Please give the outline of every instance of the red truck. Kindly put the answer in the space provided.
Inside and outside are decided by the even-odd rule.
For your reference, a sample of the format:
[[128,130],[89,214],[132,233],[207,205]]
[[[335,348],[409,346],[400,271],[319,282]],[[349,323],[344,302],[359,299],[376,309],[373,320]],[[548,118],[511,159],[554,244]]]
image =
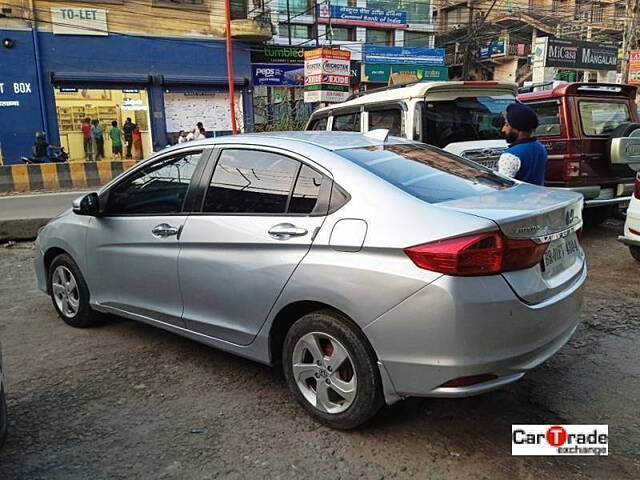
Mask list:
[[549,158],[546,177],[546,186],[566,188],[583,194],[585,201],[584,219],[587,224],[599,224],[608,218],[617,206],[626,206],[634,189],[634,179],[640,168],[640,122],[636,102],[636,87],[628,85],[577,83],[561,84],[552,89],[518,95],[518,99],[533,108],[539,116],[540,124],[535,134],[547,149]]

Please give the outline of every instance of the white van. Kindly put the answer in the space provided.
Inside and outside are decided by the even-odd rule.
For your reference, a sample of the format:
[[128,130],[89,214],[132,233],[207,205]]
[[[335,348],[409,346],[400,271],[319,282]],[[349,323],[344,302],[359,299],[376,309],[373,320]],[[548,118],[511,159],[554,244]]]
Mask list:
[[424,142],[483,164],[491,168],[495,168],[498,158],[506,146],[501,130],[504,122],[503,115],[507,105],[515,101],[518,88],[515,83],[491,81],[450,81],[446,82],[425,82],[389,87],[365,93],[345,102],[317,109],[310,118],[306,130],[356,131],[365,132],[375,129],[388,129],[390,134]]

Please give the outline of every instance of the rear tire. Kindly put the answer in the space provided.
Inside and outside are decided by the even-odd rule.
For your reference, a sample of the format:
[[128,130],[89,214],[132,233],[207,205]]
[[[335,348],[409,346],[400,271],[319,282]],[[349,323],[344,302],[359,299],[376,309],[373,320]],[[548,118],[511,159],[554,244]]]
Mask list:
[[8,429],[8,412],[5,395],[4,386],[0,384],[0,449],[2,448],[6,440]]
[[89,292],[85,281],[78,267],[72,258],[66,254],[60,254],[52,261],[48,273],[48,287],[54,307],[62,320],[69,325],[78,328],[85,328],[93,325],[102,317],[99,313],[92,310],[89,304]]
[[584,225],[588,227],[594,227],[600,225],[612,216],[612,208],[610,205],[598,207],[585,208],[583,212],[583,217]]
[[635,260],[639,262],[640,262],[640,247],[634,246],[629,246],[630,253]]
[[372,418],[383,405],[382,385],[375,356],[363,333],[354,326],[343,316],[329,309],[308,314],[299,319],[289,330],[285,339],[283,350],[283,369],[288,386],[299,402],[317,421],[332,428],[343,429],[353,429],[363,424]]

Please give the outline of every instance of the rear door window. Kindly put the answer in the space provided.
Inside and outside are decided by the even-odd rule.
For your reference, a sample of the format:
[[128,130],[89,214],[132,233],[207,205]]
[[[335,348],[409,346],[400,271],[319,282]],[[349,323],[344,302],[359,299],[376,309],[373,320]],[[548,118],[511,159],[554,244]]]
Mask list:
[[368,130],[385,129],[389,130],[389,135],[396,136],[406,136],[404,133],[404,119],[403,110],[399,107],[391,107],[387,108],[382,108],[373,110],[369,110],[368,114],[369,122]]
[[558,101],[553,101],[549,102],[531,103],[526,104],[535,111],[539,120],[539,125],[535,132],[535,136],[557,136],[561,134],[560,105]]
[[339,131],[360,132],[360,112],[354,112],[346,114],[334,114],[333,118],[332,131]]
[[601,100],[581,100],[579,103],[579,110],[583,131],[586,136],[600,136],[609,134],[618,127],[623,124],[631,121],[629,109],[627,104],[622,102],[609,102]]
[[428,203],[438,203],[491,192],[513,186],[514,182],[499,176],[494,172],[471,161],[422,144],[408,143],[346,149],[335,151],[340,155],[404,191]]

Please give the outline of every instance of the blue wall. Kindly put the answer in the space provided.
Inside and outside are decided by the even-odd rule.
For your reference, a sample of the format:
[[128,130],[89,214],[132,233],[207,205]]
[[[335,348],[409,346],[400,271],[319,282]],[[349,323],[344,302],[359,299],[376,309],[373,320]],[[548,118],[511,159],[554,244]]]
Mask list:
[[[113,85],[101,83],[100,88],[128,88],[125,84],[117,83],[118,74],[140,74],[154,76],[154,81],[145,85],[129,85],[132,89],[137,86],[146,88],[149,95],[151,125],[154,150],[161,149],[168,143],[165,128],[163,95],[164,87],[158,80],[163,75],[206,77],[220,77],[220,88],[225,88],[226,69],[225,42],[220,40],[179,39],[112,34],[108,36],[71,36],[40,32],[39,37],[46,114],[49,128],[48,137],[52,143],[59,143],[53,84],[51,73],[78,73],[105,74],[114,81]],[[4,49],[0,53],[0,82],[21,81],[31,82],[33,92],[19,109],[11,110],[0,106],[0,135],[5,163],[13,163],[21,156],[29,153],[35,131],[42,128],[37,91],[37,80],[30,32],[6,32],[2,34],[17,39],[16,47],[10,50]],[[234,47],[234,76],[251,78],[249,46],[235,42]],[[250,87],[244,91],[244,111],[251,125],[252,111],[250,97]],[[10,65],[6,73],[4,65]],[[6,94],[0,98],[6,101]]]
[[[35,132],[43,130],[38,93],[38,83],[36,73],[32,36],[30,31],[5,31],[1,32],[3,38],[12,38],[15,42],[15,46],[10,49],[0,46],[0,84],[4,84],[0,96],[0,102],[19,102],[19,106],[0,106],[0,145],[5,163],[15,162],[21,156],[30,154]],[[21,84],[28,84],[32,93],[14,93],[14,83]]]

